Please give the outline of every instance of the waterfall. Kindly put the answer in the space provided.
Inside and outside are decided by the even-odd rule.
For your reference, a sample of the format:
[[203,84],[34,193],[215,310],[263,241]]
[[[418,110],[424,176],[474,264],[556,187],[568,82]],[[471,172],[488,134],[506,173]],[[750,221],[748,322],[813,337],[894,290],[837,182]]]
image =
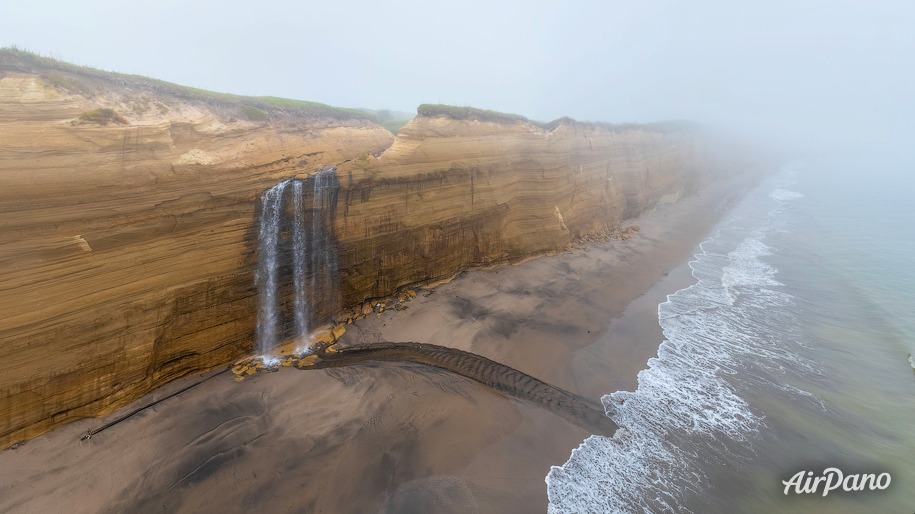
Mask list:
[[293,220],[293,277],[295,328],[298,337],[303,337],[309,333],[308,321],[310,317],[308,310],[309,302],[307,303],[305,278],[306,274],[306,255],[308,240],[305,228],[305,215],[302,181],[293,181],[293,199],[294,203]]
[[277,305],[277,284],[281,205],[284,191],[289,181],[284,181],[266,191],[263,195],[258,239],[258,247],[259,259],[256,280],[260,297],[257,321],[257,332],[258,350],[262,355],[275,346],[278,322]]
[[311,275],[312,279],[311,290],[331,293],[337,272],[337,264],[333,250],[330,231],[325,229],[329,223],[328,213],[332,213],[333,208],[331,194],[337,190],[332,186],[336,176],[333,170],[322,170],[314,179],[312,222],[312,231],[313,235],[310,256],[310,269],[314,271]]
[[[263,193],[261,206],[258,239],[258,264],[255,278],[259,301],[257,324],[257,350],[260,355],[269,356],[278,344],[287,338],[298,339],[298,352],[308,351],[309,334],[318,323],[335,311],[337,299],[336,289],[337,265],[333,229],[333,211],[336,203],[337,185],[335,169],[319,170],[313,177],[306,180],[291,179],[283,181]],[[308,180],[312,181],[312,188],[305,188]]]

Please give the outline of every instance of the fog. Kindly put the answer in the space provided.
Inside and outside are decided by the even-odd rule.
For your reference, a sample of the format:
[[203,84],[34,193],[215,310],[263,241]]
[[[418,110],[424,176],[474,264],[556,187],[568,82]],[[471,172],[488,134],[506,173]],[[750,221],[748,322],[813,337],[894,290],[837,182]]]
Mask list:
[[723,1],[463,1],[444,4],[426,1],[358,2],[163,0],[157,2],[5,0],[0,5],[0,45],[12,45],[93,67],[149,76],[201,88],[247,95],[271,95],[318,101],[335,105],[412,111],[423,102],[469,105],[549,120],[566,115],[583,120],[621,122],[690,119],[800,146],[840,148],[901,144],[913,134],[915,78],[915,7],[900,1],[845,2],[832,0],[743,2]]

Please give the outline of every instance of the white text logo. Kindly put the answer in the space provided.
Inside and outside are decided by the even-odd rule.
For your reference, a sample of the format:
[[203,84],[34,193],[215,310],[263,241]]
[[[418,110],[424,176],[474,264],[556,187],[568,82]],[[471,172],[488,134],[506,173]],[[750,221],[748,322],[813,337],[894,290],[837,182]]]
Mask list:
[[884,490],[891,484],[891,477],[889,473],[873,474],[853,474],[845,475],[838,468],[830,467],[824,470],[821,476],[814,477],[813,471],[799,471],[787,481],[782,481],[785,487],[783,492],[787,496],[793,487],[794,493],[799,494],[817,493],[822,484],[822,496],[827,496],[830,492],[841,488],[845,491]]

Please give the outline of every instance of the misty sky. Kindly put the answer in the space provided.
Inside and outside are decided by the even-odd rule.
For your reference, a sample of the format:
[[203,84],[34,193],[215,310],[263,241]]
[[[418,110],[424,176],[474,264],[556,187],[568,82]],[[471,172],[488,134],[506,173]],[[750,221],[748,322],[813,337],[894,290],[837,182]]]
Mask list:
[[847,140],[850,127],[856,139],[912,132],[915,107],[915,1],[726,1],[467,1],[440,3],[429,1],[298,1],[166,0],[148,1],[0,0],[0,46],[12,45],[99,68],[149,76],[201,88],[248,95],[271,95],[318,101],[341,106],[414,110],[417,104],[427,102],[477,106],[548,120],[567,114],[578,119],[620,122],[686,119],[768,130],[788,138]]

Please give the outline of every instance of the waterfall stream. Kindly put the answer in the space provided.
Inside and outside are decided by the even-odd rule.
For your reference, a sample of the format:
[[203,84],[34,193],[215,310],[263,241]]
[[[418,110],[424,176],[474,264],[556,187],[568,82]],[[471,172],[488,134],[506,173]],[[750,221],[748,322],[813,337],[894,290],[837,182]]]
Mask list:
[[308,310],[309,304],[306,297],[305,271],[306,265],[306,250],[308,242],[305,226],[305,214],[302,181],[293,181],[293,200],[294,204],[293,219],[293,277],[295,328],[297,337],[303,338],[309,333],[308,324],[309,314]]
[[299,351],[307,351],[311,332],[317,324],[333,312],[337,306],[336,285],[337,266],[333,228],[333,210],[336,202],[337,184],[335,170],[331,168],[318,171],[313,177],[304,180],[288,179],[265,191],[262,197],[258,238],[256,282],[259,300],[257,323],[257,352],[268,357],[281,341],[295,337]]

